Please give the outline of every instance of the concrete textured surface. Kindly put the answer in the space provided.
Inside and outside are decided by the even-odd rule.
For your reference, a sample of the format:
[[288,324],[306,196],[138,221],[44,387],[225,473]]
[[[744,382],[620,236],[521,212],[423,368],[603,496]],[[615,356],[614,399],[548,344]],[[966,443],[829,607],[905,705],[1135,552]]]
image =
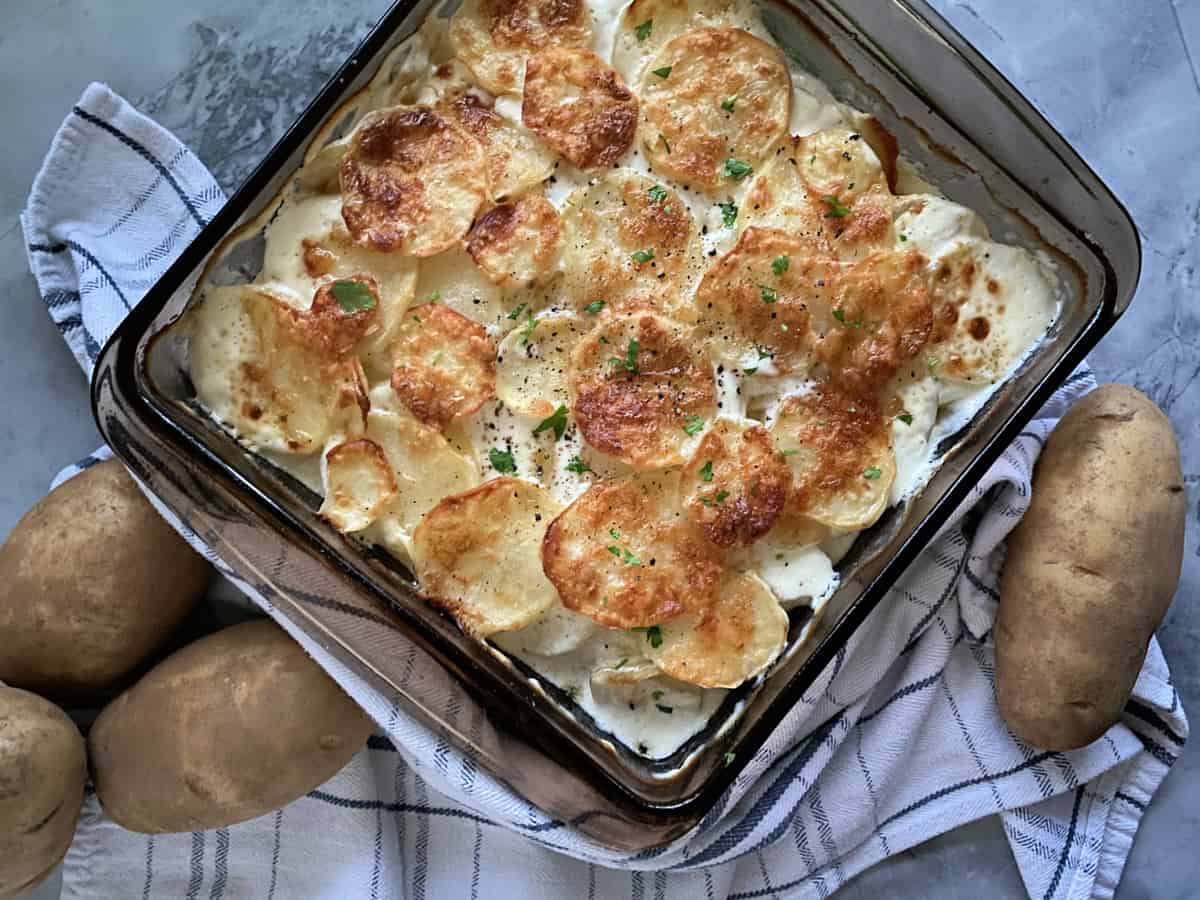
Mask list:
[[[0,483],[0,536],[39,498],[57,469],[91,450],[99,440],[91,422],[85,381],[42,307],[28,272],[17,216],[52,133],[89,80],[102,80],[169,127],[196,150],[227,190],[236,186],[386,7],[386,0],[193,0],[189,4],[126,0],[52,0],[32,5],[9,0],[0,39],[0,120],[10,122],[0,186],[0,295],[4,313],[0,334],[0,452],[8,473]],[[1130,208],[1143,235],[1146,260],[1140,292],[1131,312],[1091,357],[1099,378],[1136,384],[1170,414],[1182,441],[1192,510],[1183,584],[1159,636],[1188,710],[1200,709],[1200,612],[1194,602],[1200,570],[1200,273],[1200,0],[971,0],[934,0],[934,5],[1020,87],[1081,152]],[[937,839],[870,870],[841,891],[838,898],[1022,898],[1024,892],[997,820],[988,820]],[[1122,900],[1194,898],[1200,891],[1200,857],[1193,848],[1200,829],[1200,742],[1191,741],[1147,815],[1118,895]],[[34,895],[44,900],[57,895],[53,881]]]

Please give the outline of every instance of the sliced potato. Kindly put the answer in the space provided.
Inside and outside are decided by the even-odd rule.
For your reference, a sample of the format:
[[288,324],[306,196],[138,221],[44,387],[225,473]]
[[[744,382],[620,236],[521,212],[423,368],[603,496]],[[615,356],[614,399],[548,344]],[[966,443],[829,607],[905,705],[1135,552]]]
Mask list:
[[325,495],[319,514],[342,532],[359,532],[369,527],[395,497],[397,487],[394,473],[382,448],[371,440],[361,438],[353,441],[340,443],[325,453],[322,472]]
[[635,83],[646,65],[670,39],[691,28],[705,26],[734,26],[749,30],[761,27],[761,20],[754,5],[746,0],[634,0],[625,7],[614,35],[613,64],[628,82]]
[[531,54],[552,47],[586,47],[592,36],[592,16],[584,0],[558,0],[550,4],[533,0],[464,0],[451,19],[450,34],[457,55],[470,69],[483,87],[495,94],[520,93],[525,76],[526,62]]
[[612,312],[642,308],[686,321],[695,320],[694,312],[687,300],[703,262],[697,226],[688,208],[674,191],[630,169],[616,169],[569,196],[564,214],[564,291],[577,310],[593,309],[598,301]]
[[661,474],[596,483],[557,518],[547,531],[542,549],[543,569],[557,589],[564,605],[610,628],[652,627],[714,600],[721,572],[718,552],[681,510],[678,501],[678,476]]
[[715,387],[712,366],[699,354],[689,330],[673,321],[649,314],[637,314],[604,319],[574,349],[570,377],[571,407],[584,440],[593,447],[638,468],[660,468],[684,463],[700,429],[715,415]]
[[374,527],[382,543],[402,558],[409,559],[412,532],[423,515],[431,509],[444,497],[462,493],[480,483],[480,475],[476,465],[469,457],[458,451],[434,428],[424,425],[407,414],[373,408],[367,418],[366,436],[383,450],[394,474],[396,495],[379,514]]
[[429,303],[409,310],[392,346],[393,362],[391,385],[397,396],[418,420],[440,426],[477,411],[495,392],[495,347],[482,326],[438,303]]
[[492,282],[504,286],[525,286],[548,278],[557,272],[562,231],[558,212],[544,197],[534,194],[510,203],[504,203],[490,208],[477,219],[466,239],[466,249],[476,264]]
[[560,405],[569,403],[568,374],[573,351],[589,326],[570,312],[555,312],[536,317],[531,313],[501,342],[497,359],[496,396],[509,408],[522,414],[541,419],[550,415]]
[[682,486],[688,513],[713,543],[723,547],[751,544],[765,535],[783,511],[792,486],[792,474],[786,458],[778,451],[770,434],[760,426],[749,427],[722,417],[706,433],[683,471]]
[[1032,254],[1023,249],[978,240],[965,242],[938,262],[931,284],[936,306],[926,365],[940,378],[971,384],[995,384],[1045,334],[1056,314],[1055,295],[1045,271]]
[[835,577],[833,562],[820,545],[831,537],[831,529],[804,516],[785,512],[775,523],[770,532],[747,549],[744,555],[735,561],[753,571],[766,582],[785,609],[810,601],[827,589]]
[[789,622],[787,616],[767,585],[753,573],[729,573],[722,582],[718,598],[714,603],[661,626],[661,641],[656,645],[649,641],[645,652],[661,671],[680,681],[707,688],[734,688],[766,669],[780,653],[786,642]]
[[896,470],[888,422],[884,420],[877,402],[869,397],[847,393],[826,383],[809,393],[783,401],[770,429],[778,447],[787,457],[792,467],[793,485],[787,511],[809,518],[832,529],[846,531],[861,530],[876,522],[886,508]]
[[483,148],[478,140],[429,107],[415,106],[376,111],[365,117],[355,131],[341,167],[342,212],[347,228],[356,241],[375,250],[427,257],[451,248],[465,235],[491,191]]
[[854,259],[894,244],[892,223],[894,202],[883,167],[868,141],[858,132],[837,128],[822,130],[805,137],[793,137],[778,148],[770,160],[762,166],[743,203],[739,224],[776,228],[789,233],[813,252],[842,259]]
[[495,643],[502,648],[516,653],[551,657],[564,655],[578,649],[594,637],[601,630],[592,620],[566,608],[556,600],[555,604],[534,622],[518,630],[496,636]]
[[450,610],[463,629],[479,637],[529,627],[556,604],[555,589],[542,572],[539,553],[546,527],[561,509],[545,491],[536,485],[514,478],[498,478],[465,493],[446,498],[425,515],[413,534],[413,556],[417,576],[423,589]]
[[456,248],[422,260],[415,295],[418,303],[426,303],[436,301],[484,326],[492,335],[509,327],[507,316],[515,304],[509,302],[501,288],[490,280],[463,249]]
[[492,199],[516,197],[532,187],[541,183],[554,172],[555,154],[526,129],[495,111],[493,102],[473,91],[467,90],[443,101],[441,106],[455,123],[482,143],[484,147]]
[[524,124],[574,165],[584,169],[612,166],[632,145],[637,126],[638,101],[617,73],[591,51],[580,49],[550,49],[531,57],[527,64],[521,116]]
[[650,167],[699,190],[713,190],[722,185],[741,181],[769,155],[788,127],[792,96],[790,75],[780,50],[739,28],[693,28],[667,41],[655,58],[639,71],[638,94],[641,99],[640,139]]

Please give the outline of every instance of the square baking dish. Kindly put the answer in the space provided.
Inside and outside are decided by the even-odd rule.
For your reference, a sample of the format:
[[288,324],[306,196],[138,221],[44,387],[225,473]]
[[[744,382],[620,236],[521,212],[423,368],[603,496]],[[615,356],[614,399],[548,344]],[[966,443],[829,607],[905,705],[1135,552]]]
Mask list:
[[[309,142],[378,69],[388,52],[417,29],[435,0],[399,0],[234,196],[125,320],[98,360],[93,383],[93,408],[102,434],[120,457],[210,547],[282,613],[359,675],[552,817],[615,849],[642,850],[673,840],[695,826],[1001,452],[1125,310],[1137,285],[1141,259],[1136,231],[1125,210],[1091,170],[1025,99],[926,3],[914,0],[763,0],[764,21],[787,53],[828,84],[837,97],[875,116],[899,139],[902,152],[948,196],[980,213],[998,240],[1051,254],[1060,276],[1061,315],[1044,341],[964,429],[938,447],[943,460],[926,489],[861,535],[839,567],[843,583],[818,616],[795,609],[787,649],[767,674],[733,691],[705,729],[667,759],[647,760],[604,733],[566,695],[519,662],[464,635],[449,618],[421,599],[405,569],[389,557],[348,540],[314,515],[320,499],[269,462],[250,453],[198,410],[179,343],[162,337],[186,307],[194,283],[216,246],[240,224],[256,217],[303,161]],[[466,733],[447,712],[445,686],[408,679],[413,653],[427,655],[456,679],[486,713],[491,728]],[[329,122],[334,134],[347,124]]]

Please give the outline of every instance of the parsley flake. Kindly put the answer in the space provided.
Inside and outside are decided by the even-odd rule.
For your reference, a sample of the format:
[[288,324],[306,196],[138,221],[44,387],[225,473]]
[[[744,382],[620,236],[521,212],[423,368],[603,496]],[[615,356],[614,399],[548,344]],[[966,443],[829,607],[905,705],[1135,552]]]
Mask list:
[[636,38],[639,43],[644,41],[650,37],[653,21],[654,20],[650,19],[636,26],[634,30]]
[[773,260],[771,265],[773,272],[776,276],[782,276],[782,274],[788,270],[790,261],[788,255],[781,255]]
[[527,306],[527,303],[521,303],[507,315],[507,318],[514,321],[518,319]]
[[667,706],[656,702],[655,707],[661,712],[665,714],[673,714],[673,707]]
[[738,98],[736,94],[722,101],[721,106],[725,111],[732,113],[734,110],[735,104]]
[[758,370],[757,365],[752,367],[744,367],[742,371],[747,375],[754,375]]
[[899,240],[902,242],[907,242],[908,238],[907,234],[901,233],[899,236]]
[[631,631],[645,633],[648,642],[652,648],[657,648],[662,645],[663,640],[661,628],[659,625],[644,627],[634,627]]
[[331,287],[332,294],[343,312],[350,314],[373,309],[376,305],[376,300],[369,287],[365,282],[354,280],[335,281]]
[[534,332],[539,322],[530,312],[527,321],[522,331],[521,335],[520,344],[523,346],[527,345],[532,338]]
[[670,74],[672,70],[672,66],[667,66],[652,70],[653,74],[665,80]]
[[511,451],[493,447],[489,452],[489,459],[492,466],[496,471],[502,474],[510,474],[515,473],[517,469],[514,457]]
[[566,429],[568,408],[564,405],[559,405],[555,411],[548,417],[541,421],[534,429],[533,434],[537,435],[552,428],[556,441],[561,439]]
[[913,416],[909,413],[905,412],[897,416],[897,419],[907,425],[911,426],[913,422]]
[[787,449],[782,451],[782,455],[786,457],[797,455],[800,451],[797,449]]
[[749,164],[731,157],[725,160],[723,166],[723,174],[727,177],[740,182],[753,172],[753,167]]
[[771,304],[777,302],[778,297],[775,289],[769,286],[760,284],[759,286],[761,299],[766,303]]
[[937,369],[940,364],[940,360],[932,356],[928,356],[926,359],[926,366],[931,376],[935,381],[939,380],[937,373]]
[[584,306],[584,312],[589,315],[596,315],[603,309],[607,302],[603,300],[596,300]]
[[640,250],[633,253],[631,257],[634,262],[638,264],[645,264],[651,262],[656,257],[653,249],[648,250]]
[[731,227],[735,224],[738,214],[738,206],[732,201],[717,204],[721,211],[723,224],[726,228]]
[[623,658],[615,664],[614,669],[620,669],[625,666],[628,662],[628,658]]
[[593,471],[590,467],[578,454],[571,458],[566,467],[569,472],[582,475]]
[[699,476],[703,482],[710,483],[713,479],[713,465],[712,460],[708,460],[701,468],[699,471]]
[[736,758],[736,754],[732,752],[728,752],[724,754],[724,762],[727,766],[733,763]]
[[664,202],[668,196],[667,190],[660,185],[655,184],[649,188],[648,193],[652,201],[659,203]]
[[705,427],[705,421],[701,416],[692,414],[686,417],[682,430],[690,436],[694,436],[700,432]]
[[637,361],[637,355],[639,351],[639,341],[636,339],[630,339],[628,343],[626,353],[624,358],[613,356],[610,360],[610,364],[618,368],[623,368],[625,371],[635,375],[639,373]]
[[825,214],[825,218],[843,218],[851,213],[851,209],[841,203],[838,197],[834,195],[826,195],[821,198],[830,208]]
[[427,298],[427,302],[433,303],[437,302],[441,299],[441,295],[439,290],[435,290],[429,294]]
[[876,467],[870,467],[863,472],[863,477],[869,480],[876,480],[880,478],[882,474],[881,468]]
[[431,361],[431,365],[438,366],[441,362],[444,357],[444,352],[439,350],[434,356]]

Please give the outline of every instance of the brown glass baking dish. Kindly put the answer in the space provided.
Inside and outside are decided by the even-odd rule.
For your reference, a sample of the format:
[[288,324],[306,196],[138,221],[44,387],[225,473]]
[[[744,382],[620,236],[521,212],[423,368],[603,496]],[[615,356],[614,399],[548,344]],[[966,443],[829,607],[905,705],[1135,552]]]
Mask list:
[[[328,118],[374,74],[386,54],[419,26],[434,0],[399,0],[234,196],[127,318],[99,357],[93,384],[94,413],[105,439],[146,484],[229,564],[297,625],[362,677],[551,816],[614,848],[646,850],[692,829],[1006,446],[1130,304],[1140,272],[1140,248],[1134,226],[1120,203],[1036,110],[950,26],[921,0],[763,0],[765,21],[785,51],[827,83],[838,97],[876,116],[898,137],[903,151],[945,194],[979,212],[998,239],[1053,254],[1061,275],[1062,314],[1044,342],[964,430],[941,444],[944,461],[925,490],[864,533],[839,567],[843,583],[801,642],[806,610],[794,610],[789,648],[768,673],[733,692],[706,728],[667,760],[648,761],[605,734],[566,696],[525,667],[463,635],[451,620],[420,599],[406,571],[391,559],[349,541],[314,515],[320,499],[261,458],[253,456],[196,409],[179,342],[159,338],[184,309],[197,276],[224,236],[259,213],[302,162],[307,145]],[[456,729],[444,709],[445,687],[408,681],[402,672],[413,652],[430,655],[485,709],[492,728],[484,741]]]

